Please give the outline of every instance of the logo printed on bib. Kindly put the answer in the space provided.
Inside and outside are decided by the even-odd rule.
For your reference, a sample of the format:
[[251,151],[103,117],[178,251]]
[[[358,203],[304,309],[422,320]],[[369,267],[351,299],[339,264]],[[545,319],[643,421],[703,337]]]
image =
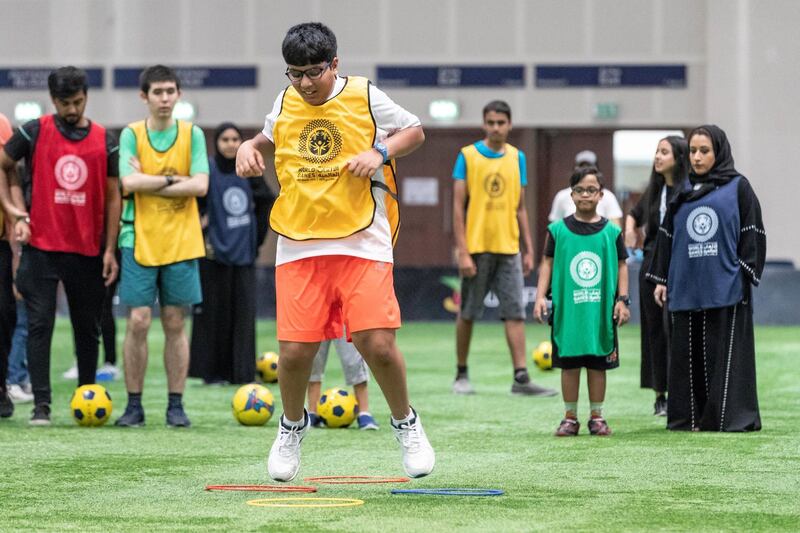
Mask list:
[[325,119],[317,119],[309,122],[300,133],[298,150],[301,156],[308,161],[313,163],[320,164],[328,162],[334,159],[341,152],[342,144],[341,134],[333,122]]
[[248,203],[248,199],[246,193],[241,189],[237,187],[229,187],[223,194],[223,206],[227,213],[232,216],[241,216],[247,211]]
[[497,173],[494,173],[487,176],[484,180],[484,188],[486,193],[492,198],[496,198],[502,196],[507,188],[503,176]]
[[718,229],[719,225],[717,214],[711,207],[705,206],[701,206],[694,209],[689,213],[686,224],[686,228],[689,235],[695,242],[705,242],[714,237]]
[[84,184],[88,178],[88,169],[84,160],[80,156],[69,154],[59,158],[55,165],[54,172],[57,183],[64,189],[71,191],[79,190]]
[[595,286],[600,282],[602,270],[601,261],[599,256],[592,252],[585,251],[577,254],[570,263],[570,273],[574,282],[581,287],[588,288]]

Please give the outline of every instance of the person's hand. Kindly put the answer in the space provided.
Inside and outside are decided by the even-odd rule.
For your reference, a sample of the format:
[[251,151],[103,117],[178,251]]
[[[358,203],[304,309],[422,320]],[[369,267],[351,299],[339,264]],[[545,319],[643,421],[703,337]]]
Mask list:
[[383,163],[383,156],[375,149],[371,148],[357,155],[347,163],[347,169],[353,174],[358,177],[371,178]]
[[20,301],[24,300],[22,295],[17,288],[15,280],[12,284],[12,288],[14,297],[16,301]]
[[29,242],[31,235],[31,231],[29,223],[24,219],[20,219],[15,222],[14,227],[14,232],[16,241],[22,244],[26,244]]
[[142,168],[141,163],[137,157],[135,156],[131,156],[129,160],[129,164],[134,173],[140,173],[142,172]]
[[657,304],[662,308],[666,302],[667,298],[667,289],[666,285],[661,284],[657,284],[654,293],[654,297]]
[[250,177],[257,177],[262,176],[266,168],[262,154],[253,146],[252,139],[242,143],[239,148],[236,155],[236,174],[241,177],[245,178]]
[[470,254],[466,252],[458,254],[458,260],[459,274],[464,278],[469,278],[474,277],[477,273],[477,269],[475,264]]
[[617,301],[615,305],[614,310],[613,318],[618,326],[621,326],[628,322],[630,318],[630,312],[627,306],[624,302]]
[[113,250],[105,250],[103,257],[103,265],[102,274],[104,279],[104,283],[107,288],[109,286],[117,279],[119,267]]
[[534,305],[533,314],[535,319],[539,322],[544,324],[546,322],[548,313],[547,310],[547,306],[545,298],[537,298]]
[[523,275],[528,276],[532,272],[534,265],[534,257],[532,252],[526,252],[523,256],[522,261],[523,265]]

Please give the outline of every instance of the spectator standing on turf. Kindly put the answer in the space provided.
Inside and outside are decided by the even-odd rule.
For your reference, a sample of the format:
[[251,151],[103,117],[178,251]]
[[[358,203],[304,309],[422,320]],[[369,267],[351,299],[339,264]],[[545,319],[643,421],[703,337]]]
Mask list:
[[141,402],[148,357],[147,335],[152,321],[152,307],[158,298],[165,337],[164,356],[168,388],[167,425],[171,427],[189,427],[191,423],[183,408],[182,398],[189,365],[189,347],[184,328],[184,308],[202,301],[197,259],[206,255],[196,197],[205,195],[208,187],[208,162],[203,132],[198,126],[172,118],[173,109],[181,95],[179,79],[173,69],[158,64],[145,69],[140,76],[140,97],[148,108],[149,118],[128,125],[120,135],[120,163],[123,192],[127,197],[123,212],[119,243],[122,259],[122,275],[120,283],[120,301],[130,307],[123,349],[125,376],[128,400],[124,414],[114,423],[118,426],[133,427],[145,424],[145,414]]
[[756,431],[761,429],[756,383],[752,296],[752,286],[759,285],[766,258],[766,235],[762,220],[760,204],[748,180],[735,169],[730,146],[724,131],[716,126],[706,125],[693,129],[688,138],[690,170],[688,182],[670,203],[657,238],[655,255],[647,277],[657,284],[654,296],[659,305],[666,305],[671,314],[672,324],[668,405],[668,428],[673,430]]
[[368,383],[368,368],[363,358],[352,343],[347,342],[346,335],[339,338],[321,342],[314,360],[308,386],[308,407],[310,420],[312,427],[322,427],[324,423],[316,411],[321,395],[322,382],[331,344],[334,344],[341,363],[347,385],[352,386],[358,406],[357,424],[360,430],[376,430],[380,428],[369,411]]
[[[15,304],[12,286],[13,282],[12,265],[13,253],[9,238],[10,226],[4,211],[0,208],[0,234],[2,238],[0,242],[0,418],[6,418],[12,416],[14,408],[10,394],[10,387],[16,385],[15,376],[10,375],[10,363],[9,354],[12,343],[12,336],[16,319]],[[6,116],[0,113],[0,151],[12,134],[11,126]],[[16,169],[12,167],[9,171],[14,173]],[[7,382],[7,378],[13,379]]]
[[[554,197],[548,219],[552,222],[562,219],[576,212],[575,204],[572,199],[572,189],[568,187],[559,191]],[[620,204],[611,190],[604,189],[602,198],[597,209],[599,215],[604,217],[621,228],[623,214]],[[592,150],[584,150],[576,154],[575,159],[575,167],[579,168],[591,166],[597,167],[597,156]]]
[[687,173],[687,143],[683,137],[669,136],[659,140],[648,186],[639,201],[626,218],[625,225],[625,242],[628,249],[643,248],[643,260],[639,273],[639,295],[641,319],[641,356],[640,387],[655,390],[654,416],[667,416],[667,402],[666,395],[667,385],[670,324],[668,310],[656,304],[653,295],[655,284],[645,278],[652,261],[658,229],[666,213],[668,204],[685,180]]
[[[25,301],[29,330],[27,346],[28,362],[35,404],[30,425],[49,425],[51,400],[50,367],[51,344],[55,319],[57,287],[59,280],[63,283],[69,307],[78,363],[78,385],[94,383],[98,357],[99,323],[105,286],[117,279],[118,267],[115,255],[120,209],[118,177],[118,147],[113,136],[100,125],[89,120],[84,114],[87,101],[88,82],[86,72],[74,67],[61,67],[48,76],[48,88],[57,113],[28,122],[15,132],[0,154],[0,197],[7,213],[14,218],[14,237],[24,245],[15,284]],[[25,158],[31,185],[29,206],[20,202],[22,195],[9,191],[7,173],[21,158]]]
[[[452,389],[455,394],[473,394],[474,390],[469,380],[467,365],[474,321],[483,315],[485,295],[492,289],[500,301],[499,315],[503,321],[513,366],[512,393],[536,396],[551,396],[557,394],[556,390],[540,387],[531,381],[528,374],[525,341],[525,303],[523,299],[524,276],[530,273],[534,265],[532,242],[525,200],[526,162],[524,153],[506,142],[512,127],[510,106],[502,101],[492,101],[483,108],[484,139],[462,148],[457,158],[454,169],[453,224],[461,283],[461,304],[456,324],[457,373]],[[526,249],[520,254],[520,232]]]
[[241,176],[260,176],[264,170],[264,159],[274,162],[281,189],[270,217],[270,225],[279,235],[276,261],[277,333],[280,344],[279,382],[284,411],[268,462],[269,473],[275,480],[288,481],[296,477],[300,464],[300,446],[310,424],[303,403],[313,360],[321,341],[341,337],[345,327],[381,387],[391,411],[391,423],[402,450],[404,467],[408,475],[416,478],[431,473],[436,459],[416,411],[409,404],[404,359],[396,344],[396,331],[400,326],[400,313],[393,287],[393,244],[399,224],[394,159],[412,153],[425,139],[419,119],[393,102],[388,96],[361,77],[339,77],[336,37],[326,25],[308,22],[290,28],[281,46],[291,85],[279,94],[260,134],[242,144],[237,156],[237,173]]
[[570,180],[576,213],[549,225],[540,269],[534,315],[541,323],[548,317],[546,296],[552,288],[552,324],[553,366],[562,369],[561,382],[566,414],[556,431],[555,436],[576,436],[580,426],[577,415],[581,368],[586,368],[590,408],[589,430],[592,435],[606,436],[612,433],[603,415],[606,386],[606,371],[620,366],[616,328],[629,320],[628,274],[625,260],[627,256],[620,228],[597,213],[597,206],[603,193],[602,176],[595,167],[577,168]]
[[205,235],[206,257],[199,260],[201,282],[203,295],[202,303],[193,307],[189,376],[202,378],[206,384],[225,383],[249,383],[254,380],[256,345],[255,337],[256,297],[255,261],[259,247],[267,234],[269,210],[275,198],[261,176],[243,179],[235,174],[235,156],[243,139],[240,129],[232,123],[224,123],[217,128],[214,138],[215,155],[209,159],[209,187],[207,197],[198,199]]

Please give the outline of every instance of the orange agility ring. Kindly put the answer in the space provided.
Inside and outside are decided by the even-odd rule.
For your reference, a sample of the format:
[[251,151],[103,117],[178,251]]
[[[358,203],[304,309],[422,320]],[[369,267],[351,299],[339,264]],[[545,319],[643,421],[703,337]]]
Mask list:
[[316,487],[308,486],[265,485],[207,485],[205,488],[206,491],[240,491],[263,492],[287,492],[312,493],[317,491]]
[[260,507],[306,508],[350,507],[363,505],[364,501],[359,499],[339,498],[313,498],[289,497],[287,498],[276,498],[256,499],[247,501],[248,505]]
[[318,477],[312,477],[304,478],[304,482],[315,482],[321,484],[364,484],[387,483],[405,483],[410,481],[410,479],[406,477],[365,476],[320,476]]

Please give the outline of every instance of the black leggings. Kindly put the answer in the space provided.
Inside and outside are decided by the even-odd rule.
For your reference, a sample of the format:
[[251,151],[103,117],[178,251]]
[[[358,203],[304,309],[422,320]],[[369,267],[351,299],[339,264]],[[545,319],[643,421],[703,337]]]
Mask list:
[[63,283],[69,307],[76,355],[78,362],[78,386],[94,383],[99,351],[99,324],[105,290],[102,274],[102,260],[100,256],[90,257],[72,253],[42,251],[31,246],[25,246],[17,274],[17,287],[24,299],[29,321],[29,333],[27,345],[28,363],[35,404],[51,403],[50,369],[51,347],[56,311],[57,289],[59,280]]

